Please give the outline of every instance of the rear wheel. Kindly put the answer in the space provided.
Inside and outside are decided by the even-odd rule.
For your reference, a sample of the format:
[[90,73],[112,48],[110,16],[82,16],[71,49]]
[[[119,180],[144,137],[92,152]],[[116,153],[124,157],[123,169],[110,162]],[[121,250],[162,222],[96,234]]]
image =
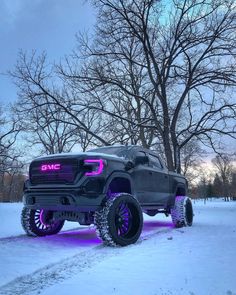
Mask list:
[[173,209],[171,209],[171,214],[172,220],[175,226],[176,227],[191,226],[193,222],[193,216],[194,216],[193,212],[192,203],[190,198],[185,196],[176,196],[175,200],[175,204]]
[[60,220],[58,221],[53,220],[53,212],[48,210],[40,209],[35,210],[24,207],[22,211],[21,218],[22,227],[29,236],[43,236],[57,234],[62,228],[65,222]]
[[142,230],[143,222],[143,218],[142,211],[138,202],[133,196],[125,193],[116,194],[110,197],[101,211],[95,213],[95,224],[97,228],[97,233],[99,237],[103,240],[106,245],[114,246],[118,245],[125,246],[136,242],[140,236]]

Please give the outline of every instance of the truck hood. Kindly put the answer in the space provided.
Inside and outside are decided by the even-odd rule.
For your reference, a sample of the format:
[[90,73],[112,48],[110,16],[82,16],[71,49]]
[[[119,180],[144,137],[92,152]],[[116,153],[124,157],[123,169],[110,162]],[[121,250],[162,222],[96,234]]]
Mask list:
[[61,158],[75,158],[96,157],[94,158],[100,157],[104,159],[110,159],[123,161],[126,160],[124,157],[119,157],[116,155],[107,154],[103,153],[89,152],[82,152],[74,153],[70,152],[68,153],[62,153],[52,154],[35,158],[34,160],[41,160]]

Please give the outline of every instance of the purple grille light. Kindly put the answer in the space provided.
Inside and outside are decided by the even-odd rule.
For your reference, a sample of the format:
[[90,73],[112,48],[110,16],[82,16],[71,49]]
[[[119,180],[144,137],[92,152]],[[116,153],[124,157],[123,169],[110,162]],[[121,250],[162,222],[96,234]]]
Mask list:
[[43,172],[50,171],[56,171],[61,169],[61,164],[57,163],[55,164],[43,164],[41,165],[41,169],[39,169]]
[[96,170],[90,172],[86,172],[85,175],[88,176],[93,176],[98,175],[102,173],[104,168],[104,163],[102,159],[88,159],[84,160],[84,163],[91,165],[97,164],[95,165],[97,165]]

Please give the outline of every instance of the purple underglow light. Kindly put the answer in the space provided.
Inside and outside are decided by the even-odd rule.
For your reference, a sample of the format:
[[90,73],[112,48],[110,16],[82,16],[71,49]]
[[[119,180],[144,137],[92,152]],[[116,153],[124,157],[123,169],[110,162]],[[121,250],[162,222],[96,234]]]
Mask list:
[[49,171],[53,171],[60,170],[61,168],[61,164],[57,163],[55,164],[42,164],[41,167],[41,171],[44,172]]
[[104,168],[104,163],[102,159],[86,159],[84,162],[87,164],[97,164],[97,168],[96,166],[97,169],[95,171],[87,172],[84,174],[87,176],[93,176],[98,175],[102,173]]

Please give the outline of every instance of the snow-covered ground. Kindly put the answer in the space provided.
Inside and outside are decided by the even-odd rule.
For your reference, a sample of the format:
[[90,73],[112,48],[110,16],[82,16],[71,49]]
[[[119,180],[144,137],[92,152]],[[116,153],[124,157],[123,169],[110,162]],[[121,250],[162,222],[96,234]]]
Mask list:
[[205,204],[201,201],[194,203],[195,213],[194,225],[188,228],[174,229],[170,217],[159,215],[152,217],[145,216],[144,230],[140,239],[135,245],[114,248],[104,247],[97,238],[93,227],[82,227],[75,223],[67,223],[60,234],[51,237],[31,238],[25,235],[20,224],[20,212],[23,204],[0,204],[0,294],[43,294],[47,295],[62,294],[92,294],[159,295],[186,295],[236,295],[236,202],[226,202],[212,201]]

